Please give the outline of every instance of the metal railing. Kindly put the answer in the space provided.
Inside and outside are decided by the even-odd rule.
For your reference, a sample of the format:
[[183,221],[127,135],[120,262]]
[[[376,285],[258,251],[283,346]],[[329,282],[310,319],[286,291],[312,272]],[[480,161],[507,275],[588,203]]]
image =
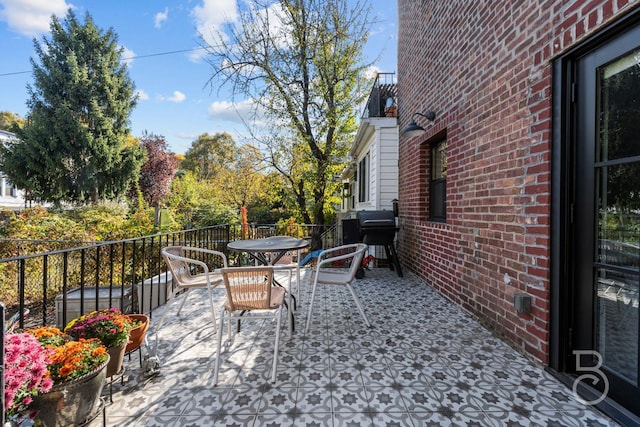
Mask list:
[[23,256],[0,260],[0,286],[2,297],[10,316],[18,312],[30,311],[30,315],[26,320],[21,317],[19,327],[42,325],[65,325],[70,319],[68,313],[82,314],[94,308],[116,307],[128,312],[140,312],[143,307],[153,308],[163,302],[159,290],[162,278],[166,270],[160,251],[165,246],[178,244],[226,251],[226,245],[231,238],[230,226],[223,225],[206,228],[159,234],[132,239],[102,243]]
[[[378,73],[375,79],[364,110],[362,114],[362,118],[386,117],[389,110],[385,111],[388,100],[396,107],[395,113],[391,114],[397,114],[397,94],[395,73]],[[389,117],[397,117],[394,115],[389,115]]]
[[226,254],[231,265],[240,265],[245,262],[242,254],[229,253],[226,246],[230,241],[249,238],[260,238],[278,235],[288,235],[310,240],[324,230],[323,226],[286,223],[281,224],[219,225],[205,228],[166,233],[119,241],[103,242],[83,246],[9,258],[0,260],[0,298],[6,306],[8,316],[26,312],[30,313],[27,318],[20,317],[18,328],[45,325],[55,325],[62,327],[74,318],[91,310],[109,307],[115,307],[129,313],[148,313],[166,301],[166,286],[172,286],[161,252],[162,247],[173,245],[181,245],[205,248],[220,251]]

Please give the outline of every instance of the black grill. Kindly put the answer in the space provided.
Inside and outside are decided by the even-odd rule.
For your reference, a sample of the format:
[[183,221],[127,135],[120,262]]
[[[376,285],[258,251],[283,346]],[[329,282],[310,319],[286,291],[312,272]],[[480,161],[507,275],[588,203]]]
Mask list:
[[403,277],[402,272],[395,248],[394,241],[397,228],[393,211],[382,210],[378,211],[358,211],[357,218],[359,229],[360,241],[369,245],[377,245],[384,246],[390,269],[397,271],[398,276]]

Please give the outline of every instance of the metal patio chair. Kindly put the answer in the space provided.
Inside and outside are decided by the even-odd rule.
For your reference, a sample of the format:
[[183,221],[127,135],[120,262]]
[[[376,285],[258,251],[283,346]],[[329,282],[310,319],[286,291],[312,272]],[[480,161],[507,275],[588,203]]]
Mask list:
[[361,267],[365,252],[368,248],[368,245],[361,243],[355,243],[336,247],[322,251],[318,256],[315,270],[313,278],[312,291],[306,324],[305,333],[308,332],[311,322],[314,301],[317,285],[322,284],[342,286],[346,286],[349,290],[353,297],[357,307],[368,327],[372,326],[368,319],[353,287],[352,282],[356,276],[356,272]]
[[[150,375],[157,373],[160,364],[157,352],[158,346],[158,334],[171,306],[176,299],[177,294],[185,292],[177,312],[178,317],[185,304],[191,290],[197,288],[207,288],[208,296],[214,330],[217,328],[216,321],[216,312],[213,299],[213,289],[222,283],[221,269],[228,266],[227,259],[224,253],[207,249],[185,246],[169,246],[162,249],[161,253],[172,276],[173,286],[167,289],[167,304],[161,317],[155,328],[155,344],[153,355],[146,358],[144,365],[145,374]],[[202,259],[207,259],[208,264],[201,260],[188,257],[198,253]]]
[[[217,332],[217,348],[214,378],[214,385],[217,385],[222,351],[222,336],[225,320],[228,319],[228,327],[229,341],[231,338],[232,332],[231,328],[233,319],[238,322],[238,331],[240,320],[275,320],[276,324],[274,350],[271,382],[275,382],[279,349],[282,311],[282,307],[285,303],[286,289],[275,285],[273,280],[274,270],[273,266],[256,266],[254,267],[243,267],[223,268],[221,271],[227,294],[226,302],[220,310],[220,327]],[[289,317],[292,311],[289,309]]]

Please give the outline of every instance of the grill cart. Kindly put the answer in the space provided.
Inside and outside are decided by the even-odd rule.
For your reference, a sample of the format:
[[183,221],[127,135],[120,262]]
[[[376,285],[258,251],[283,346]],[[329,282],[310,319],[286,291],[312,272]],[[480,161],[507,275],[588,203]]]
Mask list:
[[400,264],[396,252],[394,243],[395,235],[398,229],[395,222],[395,217],[393,211],[383,210],[375,211],[358,211],[357,216],[359,231],[360,241],[369,245],[377,245],[384,246],[390,269],[396,271],[399,277],[403,276]]

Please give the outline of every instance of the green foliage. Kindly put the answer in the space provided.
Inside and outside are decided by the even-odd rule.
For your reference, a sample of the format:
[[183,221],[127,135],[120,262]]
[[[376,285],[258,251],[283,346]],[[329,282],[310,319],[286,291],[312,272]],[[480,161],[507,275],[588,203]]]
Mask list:
[[0,129],[11,132],[16,132],[16,130],[24,124],[24,119],[21,119],[18,115],[8,111],[0,111]]
[[[10,239],[33,240],[55,240],[73,242],[87,242],[125,239],[153,234],[153,209],[145,209],[129,213],[126,207],[113,203],[105,203],[97,205],[82,207],[72,211],[57,213],[46,210],[41,207],[26,209],[17,214],[10,213],[5,222],[2,237]],[[3,258],[7,256],[3,254]]]
[[[153,209],[141,209],[130,213],[123,206],[111,203],[77,209],[67,212],[53,212],[40,208],[26,209],[17,214],[13,213],[5,213],[3,238],[18,239],[5,241],[0,244],[0,259],[45,252],[72,247],[85,246],[95,241],[120,240],[154,234]],[[68,267],[66,283],[73,285],[82,282],[87,286],[93,286],[92,281],[96,280],[96,274],[82,277],[80,270],[82,262],[88,271],[98,271],[99,280],[109,283],[112,272],[100,260],[94,248],[85,251],[85,258],[81,261],[79,252],[73,252],[66,261]],[[29,300],[39,300],[43,298],[41,285],[44,272],[41,257],[25,260],[24,272],[25,282],[25,297]],[[18,263],[0,263],[0,293],[5,303],[12,304],[16,302],[18,297],[17,291]],[[49,256],[47,269],[48,285],[47,291],[50,299],[61,291],[63,284],[61,276],[63,256]],[[122,271],[121,260],[117,258],[114,262],[116,272]],[[123,259],[130,259],[131,253],[125,253]],[[39,242],[28,242],[27,239],[43,240]],[[119,251],[116,255],[122,257]]]
[[217,190],[207,181],[197,179],[194,173],[186,172],[173,181],[170,194],[165,200],[165,204],[172,213],[172,219],[184,228],[198,227],[239,222],[238,211],[234,206],[226,205],[219,200],[215,194]]
[[212,225],[211,221],[218,223],[236,223],[240,207],[248,208],[250,222],[275,222],[284,215],[289,216],[287,204],[283,203],[283,194],[282,179],[264,163],[264,154],[256,147],[249,144],[238,146],[229,134],[220,133],[213,136],[206,134],[202,135],[192,144],[180,166],[182,168],[173,183],[171,191],[163,204],[171,209],[175,221],[185,226],[204,225]]
[[104,33],[95,26],[88,13],[83,26],[70,9],[62,22],[53,16],[51,22],[51,38],[34,43],[39,62],[31,60],[34,76],[34,85],[29,87],[30,97],[28,104],[30,110],[27,122],[17,133],[20,140],[1,149],[0,167],[15,185],[28,191],[35,200],[78,203],[96,202],[101,199],[113,200],[124,194],[133,179],[137,179],[144,154],[138,143],[129,137],[129,117],[136,103],[134,88],[125,64],[121,61],[122,49],[118,47],[116,34],[110,29]]
[[221,224],[239,224],[238,212],[235,208],[221,204],[214,200],[205,200],[201,202],[194,208],[191,220],[194,228],[198,228]]
[[100,204],[84,207],[71,211],[69,215],[77,222],[78,226],[85,227],[88,233],[92,236],[94,240],[102,241],[111,240],[119,240],[142,236],[154,233],[153,220],[153,210],[149,208],[134,211],[130,213],[124,205],[113,203],[104,203]]
[[3,237],[13,239],[54,240],[64,240],[74,242],[84,242],[93,240],[92,236],[81,223],[77,223],[71,218],[65,215],[56,214],[40,207],[22,210],[19,214],[14,214],[7,220]]
[[184,159],[181,164],[181,168],[187,171],[194,173],[198,179],[214,179],[223,167],[233,161],[237,149],[236,144],[232,137],[227,133],[217,133],[211,137],[208,133],[199,136],[197,140],[192,143],[192,145],[185,154]]

